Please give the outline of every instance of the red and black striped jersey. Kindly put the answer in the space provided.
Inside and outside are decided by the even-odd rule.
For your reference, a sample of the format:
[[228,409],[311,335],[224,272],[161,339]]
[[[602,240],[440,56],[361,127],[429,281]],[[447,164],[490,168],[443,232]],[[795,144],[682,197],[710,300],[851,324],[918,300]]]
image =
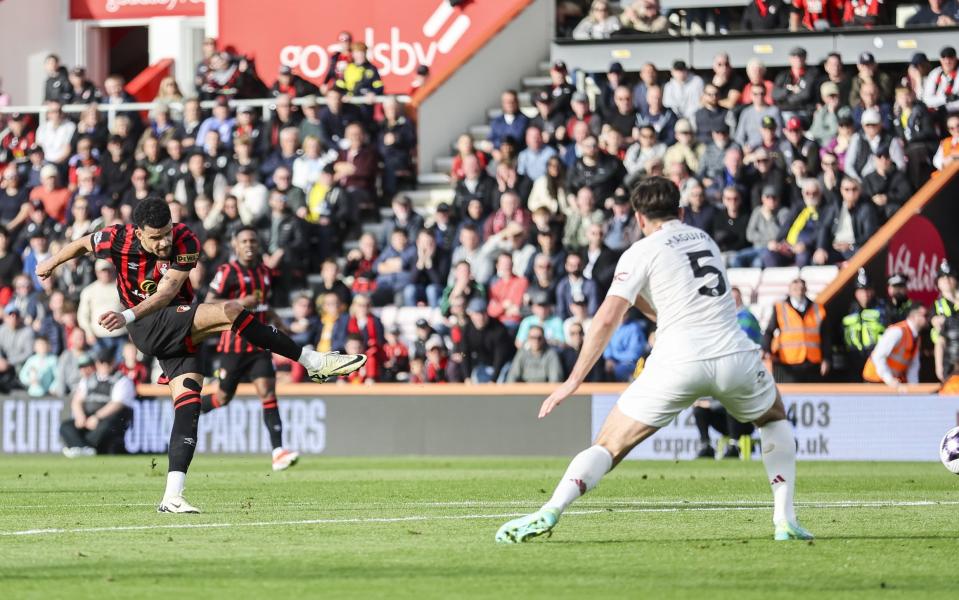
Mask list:
[[[169,259],[162,259],[144,250],[134,232],[134,226],[121,224],[107,227],[91,235],[95,257],[110,261],[114,265],[117,275],[117,287],[121,302],[125,308],[131,308],[145,300],[156,291],[157,284],[168,269],[191,271],[199,258],[200,247],[198,239],[187,226],[175,222],[172,229],[173,249]],[[189,279],[187,278],[170,305],[191,305],[195,295]]]
[[[218,269],[210,285],[210,290],[215,297],[226,299],[239,299],[253,294],[259,298],[258,304],[251,311],[262,323],[267,323],[271,290],[270,270],[262,262],[250,267],[245,267],[235,260],[224,264]],[[252,345],[232,330],[222,332],[217,351],[223,353],[247,353],[261,351],[258,347]]]

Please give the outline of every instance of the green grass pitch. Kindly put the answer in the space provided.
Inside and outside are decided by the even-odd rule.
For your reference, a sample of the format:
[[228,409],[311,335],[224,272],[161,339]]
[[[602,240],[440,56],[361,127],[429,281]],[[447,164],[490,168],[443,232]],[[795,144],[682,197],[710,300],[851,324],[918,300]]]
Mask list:
[[497,546],[492,539],[499,525],[512,516],[538,508],[566,467],[567,459],[434,458],[342,459],[308,457],[288,473],[270,473],[268,457],[197,456],[188,483],[187,498],[205,512],[200,515],[159,515],[153,511],[164,486],[165,457],[80,458],[6,456],[0,459],[0,598],[219,598],[238,599],[375,597],[390,598],[685,598],[831,598],[930,597],[954,593],[959,479],[934,463],[800,463],[798,500],[801,522],[819,536],[815,542],[772,542],[770,492],[760,462],[625,463],[565,515],[552,537],[517,546]]

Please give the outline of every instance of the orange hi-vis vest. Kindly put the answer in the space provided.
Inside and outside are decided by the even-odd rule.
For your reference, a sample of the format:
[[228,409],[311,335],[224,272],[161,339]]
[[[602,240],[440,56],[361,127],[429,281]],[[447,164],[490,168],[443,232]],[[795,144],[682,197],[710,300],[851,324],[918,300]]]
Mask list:
[[825,309],[819,304],[810,302],[804,315],[800,315],[788,300],[776,304],[775,311],[779,333],[773,344],[772,351],[777,354],[779,363],[787,365],[798,365],[806,362],[817,364],[822,363],[821,330],[821,325],[825,317]]
[[959,395],[959,374],[955,374],[950,376],[943,385],[939,393],[943,395]]
[[[902,383],[906,383],[906,377],[909,366],[915,357],[919,349],[919,340],[912,332],[906,320],[890,326],[887,330],[898,329],[902,330],[902,335],[900,340],[886,359],[888,367],[895,377]],[[878,373],[872,356],[870,356],[866,363],[862,374],[865,382],[882,383],[882,379]]]

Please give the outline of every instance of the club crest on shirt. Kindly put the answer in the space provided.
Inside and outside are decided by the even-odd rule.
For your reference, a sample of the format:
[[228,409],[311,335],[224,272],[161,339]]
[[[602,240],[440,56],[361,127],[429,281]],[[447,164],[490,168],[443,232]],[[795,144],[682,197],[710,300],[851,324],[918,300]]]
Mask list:
[[182,313],[186,312],[190,310],[190,306],[188,305],[179,305],[176,310],[178,313]]

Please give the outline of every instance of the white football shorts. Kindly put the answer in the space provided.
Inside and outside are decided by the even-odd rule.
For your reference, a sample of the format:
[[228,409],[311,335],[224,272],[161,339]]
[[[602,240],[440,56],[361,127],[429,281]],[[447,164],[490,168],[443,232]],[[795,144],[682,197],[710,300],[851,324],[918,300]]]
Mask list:
[[640,375],[619,398],[617,405],[624,414],[642,423],[659,428],[665,427],[682,411],[699,398],[710,397],[720,402],[734,418],[743,423],[749,423],[766,413],[774,404],[777,392],[773,378],[762,362],[759,350],[734,353],[720,357],[691,362],[671,362],[668,356],[658,356],[653,351]]

